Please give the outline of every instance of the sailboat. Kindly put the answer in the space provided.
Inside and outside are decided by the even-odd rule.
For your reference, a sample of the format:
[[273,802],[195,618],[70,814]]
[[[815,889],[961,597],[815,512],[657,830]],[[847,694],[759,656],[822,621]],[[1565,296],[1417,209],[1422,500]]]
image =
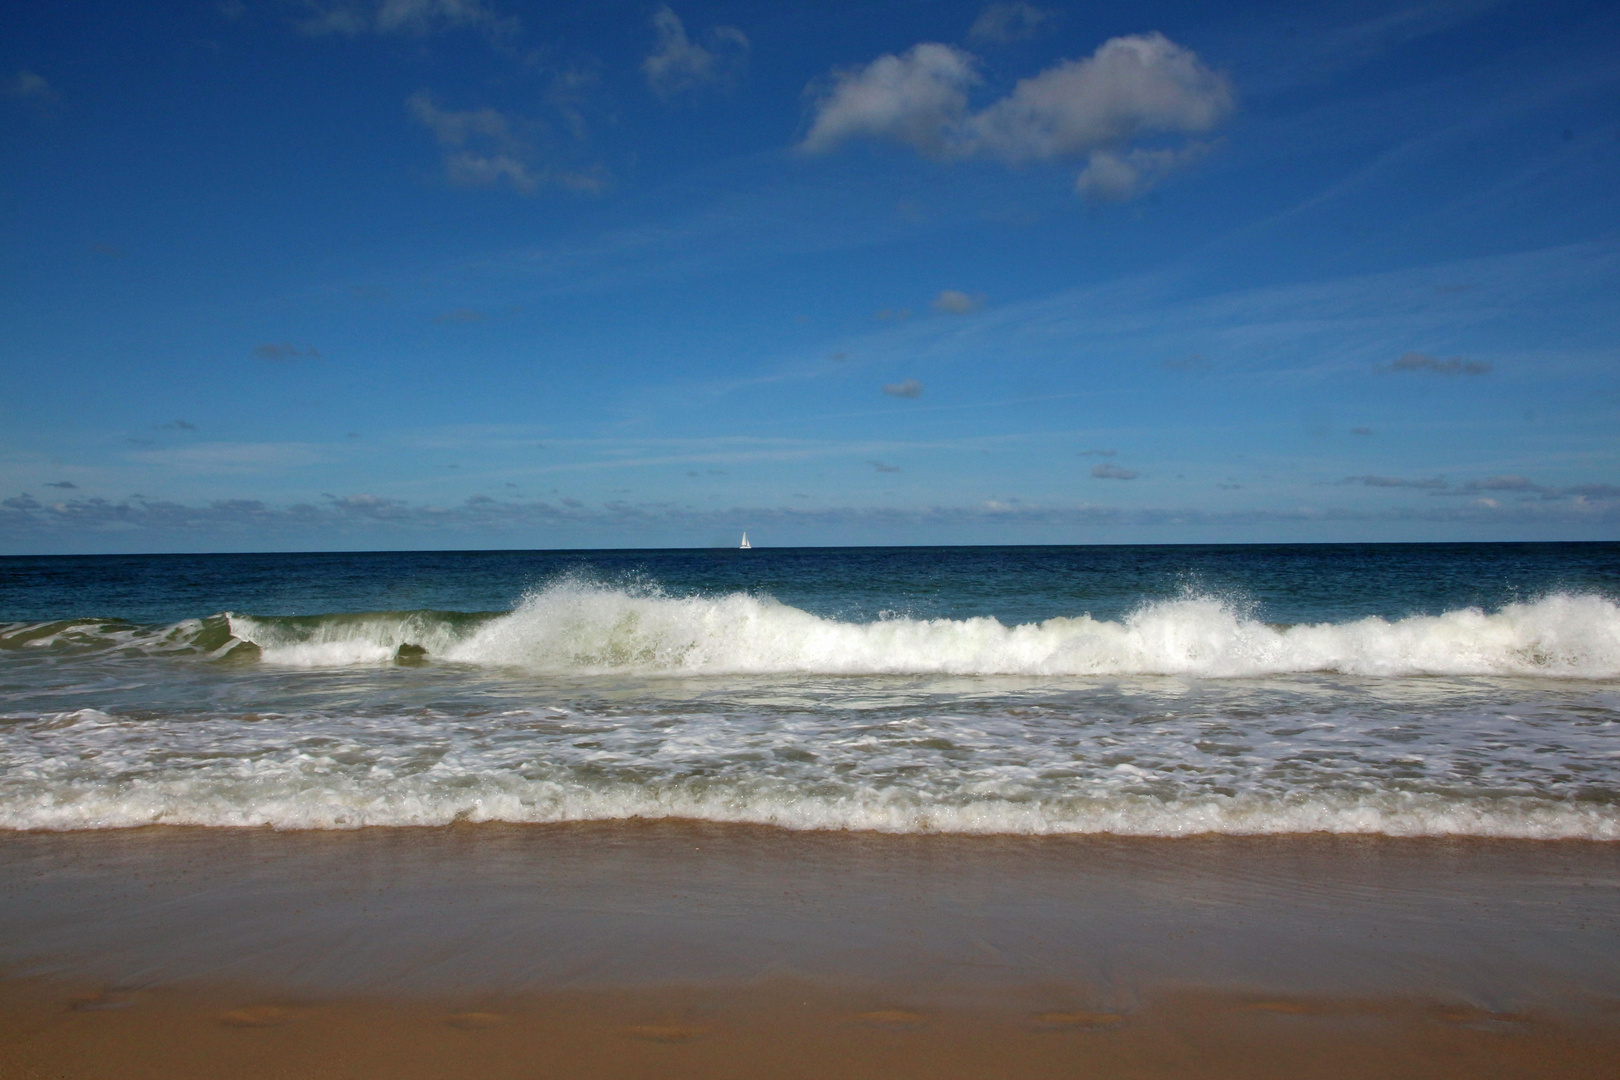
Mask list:
[[742,550],[746,550],[751,549],[751,545],[748,539],[746,532],[744,532],[739,547]]

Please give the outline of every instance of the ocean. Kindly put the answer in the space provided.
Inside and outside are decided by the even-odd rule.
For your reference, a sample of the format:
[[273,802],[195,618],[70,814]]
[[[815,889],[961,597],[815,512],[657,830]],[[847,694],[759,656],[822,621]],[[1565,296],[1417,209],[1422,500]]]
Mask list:
[[1320,833],[1620,841],[1620,543],[792,549],[15,557],[0,559],[0,829],[64,831],[174,825],[345,831],[370,826],[678,820],[877,833],[1194,835]]

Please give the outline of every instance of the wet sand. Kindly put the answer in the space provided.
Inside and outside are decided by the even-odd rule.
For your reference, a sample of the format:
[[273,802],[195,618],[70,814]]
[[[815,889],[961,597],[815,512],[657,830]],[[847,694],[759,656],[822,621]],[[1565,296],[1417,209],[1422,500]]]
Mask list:
[[671,987],[426,1000],[276,997],[237,988],[178,988],[66,994],[62,985],[10,983],[0,991],[0,1019],[8,1034],[0,1051],[0,1075],[11,1077],[480,1077],[1071,1077],[1614,1077],[1620,1046],[1615,1024],[1397,1000],[1319,999],[1201,991],[1166,992],[1122,1014],[1075,1007],[1063,992],[1027,990],[974,1004],[936,1005],[870,989],[774,982],[744,987]]
[[712,1076],[1614,1076],[1620,1055],[1620,845],[1315,837],[1155,840],[820,834],[678,822],[306,833],[182,828],[0,837],[0,1076]]

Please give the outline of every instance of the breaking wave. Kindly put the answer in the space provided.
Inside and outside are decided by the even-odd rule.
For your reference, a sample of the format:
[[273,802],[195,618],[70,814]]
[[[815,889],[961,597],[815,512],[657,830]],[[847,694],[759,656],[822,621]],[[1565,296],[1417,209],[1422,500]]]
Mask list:
[[1118,622],[1083,615],[1010,626],[990,617],[959,619],[886,618],[864,623],[841,622],[752,594],[678,597],[650,591],[564,580],[529,595],[511,612],[474,614],[430,611],[258,618],[230,613],[164,627],[141,627],[112,620],[0,625],[0,648],[68,648],[254,657],[267,664],[312,668],[434,661],[554,674],[734,674],[1177,675],[1222,678],[1325,671],[1367,676],[1496,675],[1606,679],[1620,677],[1620,604],[1598,595],[1561,593],[1491,611],[1469,608],[1432,616],[1279,626],[1256,620],[1222,599],[1196,596],[1148,603]]

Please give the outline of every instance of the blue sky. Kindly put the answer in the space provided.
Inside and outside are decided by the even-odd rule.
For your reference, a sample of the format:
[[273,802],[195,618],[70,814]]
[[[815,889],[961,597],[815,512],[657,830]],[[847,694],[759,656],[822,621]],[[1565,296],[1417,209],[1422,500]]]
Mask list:
[[226,0],[216,3],[15,5],[0,17],[0,228],[0,553],[281,549],[706,546],[750,532],[756,544],[1615,539],[1620,515],[1620,8],[1595,3],[1063,4],[1007,3],[522,3],[517,0]]

